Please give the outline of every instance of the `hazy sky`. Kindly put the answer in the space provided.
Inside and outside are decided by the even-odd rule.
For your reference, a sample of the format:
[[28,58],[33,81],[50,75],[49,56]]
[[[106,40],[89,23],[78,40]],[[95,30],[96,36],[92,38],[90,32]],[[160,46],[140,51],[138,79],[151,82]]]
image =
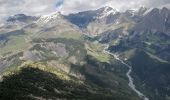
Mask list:
[[169,6],[170,4],[170,0],[0,0],[0,18],[19,13],[22,13],[32,15],[38,15],[50,13],[56,11],[60,11],[65,14],[91,9],[95,9],[106,5],[111,6],[116,9],[122,11],[126,10],[127,9],[134,9],[140,6],[152,7],[156,7],[165,6],[163,5]]

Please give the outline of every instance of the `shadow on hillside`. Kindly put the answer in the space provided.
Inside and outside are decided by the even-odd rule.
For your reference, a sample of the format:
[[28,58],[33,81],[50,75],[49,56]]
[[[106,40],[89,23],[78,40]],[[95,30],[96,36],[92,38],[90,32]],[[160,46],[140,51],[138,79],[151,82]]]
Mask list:
[[54,74],[40,70],[40,69],[30,67],[26,67],[26,68],[21,69],[21,71],[16,74],[6,77],[4,77],[2,82],[0,82],[0,100],[29,100],[50,99],[54,100],[58,99],[71,100],[105,100],[105,99],[109,100],[113,100],[114,98],[113,96],[100,93],[103,92],[98,90],[92,91],[94,89],[90,86],[89,88],[89,85],[83,85],[77,84],[71,81],[65,81],[60,79]]
[[88,93],[86,89],[79,85],[75,84],[72,82],[64,81],[60,79],[57,78],[54,74],[40,70],[36,68],[31,68],[27,67],[29,68],[24,68],[17,74],[6,77],[4,77],[4,79],[0,84],[0,100],[4,100],[23,99],[40,99],[44,98],[47,99],[66,98],[79,98],[83,97],[82,94],[84,95]]

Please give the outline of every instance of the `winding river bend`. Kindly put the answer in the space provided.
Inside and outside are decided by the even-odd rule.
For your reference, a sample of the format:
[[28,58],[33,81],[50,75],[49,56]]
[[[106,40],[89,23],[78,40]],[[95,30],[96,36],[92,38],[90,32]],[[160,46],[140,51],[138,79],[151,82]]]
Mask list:
[[127,78],[128,76],[129,82],[128,84],[129,86],[134,92],[138,94],[138,96],[144,100],[148,100],[150,99],[146,97],[143,93],[136,89],[136,87],[134,83],[133,79],[130,74],[132,73],[132,66],[129,65],[122,60],[116,55],[112,53],[111,53],[108,51],[107,50],[109,47],[109,45],[105,45],[107,46],[105,47],[103,52],[113,56],[115,59],[119,61],[130,69],[128,71],[126,74]]

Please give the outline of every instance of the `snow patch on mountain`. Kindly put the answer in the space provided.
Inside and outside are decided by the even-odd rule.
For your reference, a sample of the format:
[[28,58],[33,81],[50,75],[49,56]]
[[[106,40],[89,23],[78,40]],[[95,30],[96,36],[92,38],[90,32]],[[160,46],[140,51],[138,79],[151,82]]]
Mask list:
[[41,16],[39,20],[36,22],[41,22],[46,23],[54,20],[55,19],[60,18],[62,16],[60,12],[55,12],[48,15],[45,15]]
[[114,14],[118,13],[117,10],[114,9],[108,6],[103,8],[104,9],[103,12],[96,18],[99,19],[104,18],[112,14],[112,15],[116,15]]

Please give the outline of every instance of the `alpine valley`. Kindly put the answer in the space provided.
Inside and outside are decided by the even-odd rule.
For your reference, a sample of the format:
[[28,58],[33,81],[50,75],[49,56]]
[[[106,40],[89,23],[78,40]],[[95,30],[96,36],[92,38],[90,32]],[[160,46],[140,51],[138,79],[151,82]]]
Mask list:
[[137,10],[128,10],[124,12],[120,12],[108,6],[107,7],[103,7],[96,10],[91,10],[67,15],[63,15],[59,12],[55,12],[48,15],[38,16],[33,16],[22,14],[13,15],[6,18],[7,20],[0,24],[0,100],[170,100],[170,11],[167,7],[161,8],[150,8],[142,7]]

